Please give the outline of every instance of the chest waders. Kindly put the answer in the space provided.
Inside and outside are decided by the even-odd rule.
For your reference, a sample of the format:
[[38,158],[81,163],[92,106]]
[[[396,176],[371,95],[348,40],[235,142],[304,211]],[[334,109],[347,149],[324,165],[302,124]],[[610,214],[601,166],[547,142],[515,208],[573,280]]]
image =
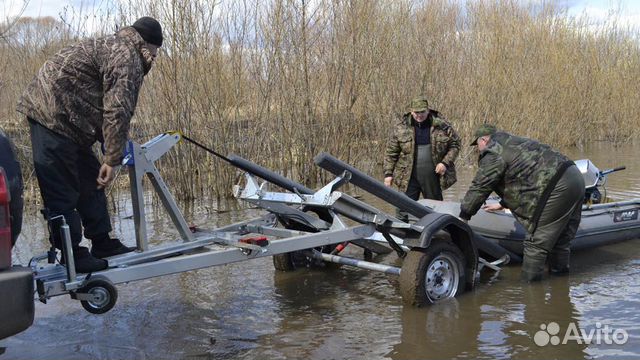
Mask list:
[[554,273],[563,273],[569,271],[570,249],[570,242],[574,238],[581,220],[582,203],[584,196],[584,181],[580,172],[576,166],[571,166],[564,173],[552,191],[544,207],[536,228],[533,233],[524,243],[522,273],[522,279],[528,281],[534,281],[542,278],[546,261],[549,260],[549,272]]
[[[438,200],[442,200],[442,193],[438,177],[435,171],[435,165],[433,162],[430,143],[425,145],[417,145],[414,160],[413,168],[405,194],[410,198],[414,200],[418,200],[422,192],[423,198]],[[395,215],[400,219],[408,219],[408,214],[402,211],[397,210]]]
[[421,192],[424,197],[429,199],[442,200],[442,193],[439,181],[438,176],[435,172],[435,165],[432,158],[431,145],[427,144],[428,145],[418,145],[416,148],[415,162],[410,182],[416,180],[419,187],[417,196]]

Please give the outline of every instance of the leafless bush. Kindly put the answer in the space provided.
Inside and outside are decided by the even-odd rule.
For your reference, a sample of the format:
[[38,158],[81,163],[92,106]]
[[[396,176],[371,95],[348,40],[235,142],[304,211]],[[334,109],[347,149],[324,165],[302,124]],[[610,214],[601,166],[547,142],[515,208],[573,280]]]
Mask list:
[[[529,5],[514,1],[477,1],[464,5],[452,1],[328,0],[216,1],[194,0],[132,0],[99,19],[107,33],[144,15],[157,16],[165,30],[165,43],[158,63],[146,79],[132,127],[132,138],[140,142],[166,130],[179,130],[224,154],[236,153],[311,186],[326,176],[313,165],[312,158],[324,150],[376,176],[391,116],[406,110],[409,99],[418,94],[427,94],[433,107],[443,112],[467,142],[477,124],[489,121],[511,132],[539,139],[558,147],[575,146],[592,140],[625,141],[639,135],[640,55],[636,30],[621,27],[614,20],[595,26],[586,18],[569,18],[564,10],[553,6]],[[25,122],[13,109],[21,92],[46,58],[77,35],[65,20],[25,19],[17,30],[0,45],[2,128],[9,128],[28,159],[28,139]],[[185,143],[162,162],[163,173],[181,198],[227,197],[237,174],[233,168]]]

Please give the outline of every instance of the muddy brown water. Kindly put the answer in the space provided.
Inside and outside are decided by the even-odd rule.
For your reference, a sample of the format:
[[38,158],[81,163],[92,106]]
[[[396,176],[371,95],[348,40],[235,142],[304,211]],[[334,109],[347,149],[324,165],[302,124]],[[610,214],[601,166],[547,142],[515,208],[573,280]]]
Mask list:
[[[423,308],[404,307],[399,295],[397,277],[348,267],[321,270],[303,269],[289,273],[275,272],[270,257],[116,286],[120,297],[115,307],[105,315],[92,315],[83,310],[79,303],[66,297],[57,297],[44,304],[37,302],[35,324],[25,332],[0,342],[0,359],[362,359],[435,359],[458,358],[499,359],[583,359],[596,358],[619,359],[640,358],[640,239],[573,254],[571,274],[527,286],[518,282],[520,266],[508,266],[494,279],[486,272],[477,288],[454,299]],[[597,143],[581,150],[573,149],[566,152],[574,158],[589,158],[602,169],[626,164],[627,170],[609,176],[606,195],[615,200],[640,197],[640,146],[629,145],[613,148],[608,144]],[[14,261],[25,265],[30,257],[46,249],[43,223],[36,215],[26,216],[24,231],[14,252]],[[259,215],[260,211],[253,209],[214,213],[215,204],[195,204],[187,215],[194,223],[220,226]],[[135,243],[130,208],[123,204],[114,217],[115,233],[131,245]],[[175,238],[176,234],[166,217],[151,211],[149,229],[151,239]],[[460,183],[446,193],[447,199],[460,200],[471,178],[473,169],[462,168]],[[399,266],[399,260],[392,253],[379,260]],[[365,195],[365,200],[382,209],[386,206]],[[591,334],[591,344],[585,341]],[[349,250],[355,256],[358,250]]]

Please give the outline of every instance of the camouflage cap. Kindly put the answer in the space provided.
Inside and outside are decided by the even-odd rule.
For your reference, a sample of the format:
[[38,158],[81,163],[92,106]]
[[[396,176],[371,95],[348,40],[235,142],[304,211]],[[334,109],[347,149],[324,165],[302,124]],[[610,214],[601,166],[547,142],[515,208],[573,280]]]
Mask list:
[[495,134],[497,130],[495,126],[490,124],[481,124],[476,130],[474,134],[473,140],[470,146],[474,146],[477,145],[477,139],[483,136]]
[[410,104],[409,109],[412,112],[420,112],[427,111],[429,108],[428,100],[424,97],[417,97],[413,99],[412,99]]

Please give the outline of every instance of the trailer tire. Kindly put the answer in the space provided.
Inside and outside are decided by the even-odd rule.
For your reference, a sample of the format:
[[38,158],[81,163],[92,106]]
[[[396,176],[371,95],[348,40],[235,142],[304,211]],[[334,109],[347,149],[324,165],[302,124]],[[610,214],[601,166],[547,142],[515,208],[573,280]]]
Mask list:
[[[299,268],[328,269],[338,269],[343,265],[312,258],[306,255],[304,250],[303,250],[279,254],[273,256],[273,260],[274,268],[279,271],[284,271],[286,272],[293,271]],[[331,245],[313,248],[317,251],[324,253],[331,253],[337,245]]]
[[78,290],[78,293],[87,293],[95,296],[97,300],[91,301],[85,300],[81,300],[81,304],[85,310],[93,314],[102,314],[107,312],[112,309],[116,302],[118,297],[117,291],[113,284],[108,281],[101,279],[97,279],[95,280],[91,280],[82,288]]
[[[324,267],[336,269],[341,267],[341,265],[312,259],[306,256],[303,252],[304,250],[272,255],[274,268],[279,271],[289,272],[301,268],[308,267],[317,268]],[[292,230],[309,231],[309,229],[302,229],[291,225],[283,218],[276,216],[278,220],[275,227],[281,227]],[[314,248],[316,250],[325,253],[331,253],[337,244]]]
[[464,291],[466,283],[463,253],[455,244],[447,240],[435,239],[428,248],[413,248],[404,259],[400,276],[400,291],[404,302],[416,306],[422,306],[456,296]]
[[293,262],[292,255],[291,253],[281,253],[283,254],[278,254],[273,256],[273,260],[274,268],[279,271],[283,271],[287,272],[295,270],[295,266]]

